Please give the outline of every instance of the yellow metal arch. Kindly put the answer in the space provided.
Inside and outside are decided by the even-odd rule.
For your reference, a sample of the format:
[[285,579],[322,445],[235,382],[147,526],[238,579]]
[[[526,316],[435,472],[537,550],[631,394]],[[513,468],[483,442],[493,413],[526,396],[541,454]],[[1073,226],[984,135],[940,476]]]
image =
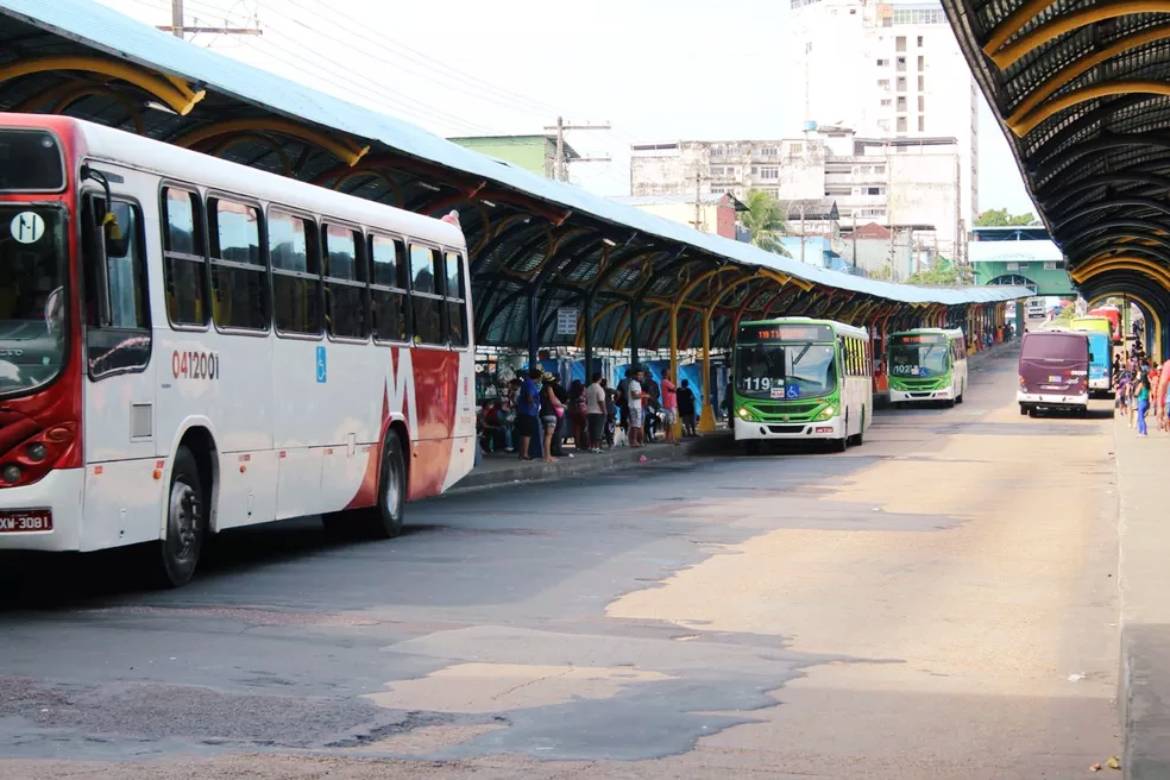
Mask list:
[[1077,11],[1063,14],[1021,36],[1008,45],[1003,45],[1038,13],[1051,5],[1050,0],[1032,0],[996,28],[982,50],[1002,69],[1007,68],[1031,51],[1065,33],[1099,21],[1132,14],[1161,13],[1170,12],[1170,0],[1128,0],[1087,7]]
[[1148,80],[1134,80],[1113,82],[1088,86],[1069,93],[1040,106],[1014,123],[1009,120],[1007,125],[1018,138],[1025,135],[1045,120],[1062,111],[1082,103],[1102,97],[1124,94],[1141,93],[1152,95],[1170,96],[1170,83]]
[[1148,276],[1157,282],[1165,289],[1170,291],[1170,271],[1163,266],[1151,260],[1142,257],[1121,255],[1100,255],[1080,265],[1070,272],[1070,276],[1077,284],[1081,284],[1095,276],[1112,271],[1130,271]]
[[264,118],[246,118],[214,123],[194,130],[177,138],[172,142],[177,145],[189,148],[209,139],[237,133],[273,132],[291,137],[318,146],[353,167],[369,152],[369,145],[359,147],[351,139],[345,138],[339,140],[313,129],[288,120]]
[[1158,355],[1164,355],[1162,348],[1162,328],[1161,317],[1156,307],[1152,306],[1142,295],[1129,292],[1120,293],[1116,292],[1108,292],[1097,295],[1087,303],[1089,309],[1095,308],[1096,304],[1106,298],[1119,296],[1131,299],[1143,305],[1146,312],[1154,319],[1154,348],[1151,354]]
[[1033,109],[1062,87],[1094,67],[1118,55],[1150,43],[1170,39],[1170,25],[1161,25],[1153,28],[1146,29],[1120,39],[1109,46],[1081,59],[1076,60],[1051,76],[1036,88],[1005,120],[1010,127],[1016,125]]
[[184,84],[181,88],[173,81],[129,64],[97,57],[73,56],[51,56],[18,60],[0,68],[0,82],[28,75],[53,71],[74,70],[96,73],[131,83],[149,93],[165,103],[179,115],[186,116],[205,95],[205,90],[193,91]]

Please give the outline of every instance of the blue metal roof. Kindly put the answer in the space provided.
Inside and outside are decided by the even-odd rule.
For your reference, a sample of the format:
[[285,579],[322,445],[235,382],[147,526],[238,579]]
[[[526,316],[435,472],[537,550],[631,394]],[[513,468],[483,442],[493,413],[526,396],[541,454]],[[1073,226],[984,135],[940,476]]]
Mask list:
[[362,107],[178,39],[89,0],[0,0],[0,11],[119,58],[200,83],[213,90],[264,107],[298,121],[305,121],[380,143],[404,153],[506,186],[538,198],[619,226],[684,244],[711,254],[748,265],[768,267],[813,283],[902,302],[958,305],[1008,300],[1030,296],[1030,290],[1020,287],[935,288],[883,282],[807,265],[734,240],[711,235],[593,194],[576,186],[552,181],[459,146],[402,120]]

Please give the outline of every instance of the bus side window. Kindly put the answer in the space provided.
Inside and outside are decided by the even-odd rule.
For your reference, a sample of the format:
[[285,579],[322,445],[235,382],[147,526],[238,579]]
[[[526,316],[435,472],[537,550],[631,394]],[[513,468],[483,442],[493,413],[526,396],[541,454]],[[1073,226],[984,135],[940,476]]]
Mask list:
[[326,323],[330,336],[355,339],[365,339],[369,336],[368,311],[365,283],[365,272],[361,251],[361,233],[344,226],[325,224],[323,228],[325,268]]
[[207,269],[203,228],[202,205],[197,193],[175,188],[164,188],[161,198],[164,228],[163,233],[164,277],[168,317],[173,325],[203,326],[207,324],[206,290]]
[[405,251],[402,242],[385,236],[371,234],[369,242],[370,269],[369,273],[371,304],[373,318],[372,327],[375,340],[405,342],[409,337],[408,319],[409,313],[406,289]]
[[466,288],[462,256],[455,252],[445,252],[445,261],[446,281],[445,286],[448,341],[453,347],[466,347],[468,343],[467,323]]
[[411,244],[410,251],[411,295],[413,316],[414,338],[416,343],[439,345],[443,344],[442,312],[443,302],[439,286],[441,279],[440,262],[437,250],[428,247]]
[[316,224],[311,220],[274,209],[269,210],[267,236],[273,288],[274,325],[278,333],[317,336],[321,334],[322,320],[321,283]]
[[112,374],[144,370],[149,362],[152,344],[147,294],[147,279],[141,210],[135,205],[115,200],[111,210],[117,220],[121,236],[110,236],[102,222],[107,208],[104,199],[88,194],[83,203],[83,243],[85,254],[86,357],[89,376],[94,380]]
[[263,331],[269,327],[269,299],[266,265],[260,249],[261,222],[259,207],[216,197],[208,199],[211,266],[212,316],[217,327]]

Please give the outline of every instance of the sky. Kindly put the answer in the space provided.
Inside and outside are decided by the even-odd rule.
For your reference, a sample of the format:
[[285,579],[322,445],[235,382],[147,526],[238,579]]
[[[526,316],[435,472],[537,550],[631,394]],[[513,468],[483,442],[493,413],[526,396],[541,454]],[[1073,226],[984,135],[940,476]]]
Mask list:
[[[609,123],[611,129],[569,132],[568,141],[582,155],[612,157],[611,161],[572,165],[571,180],[604,196],[628,193],[630,143],[695,139],[783,137],[799,124],[800,101],[785,98],[791,75],[778,72],[788,3],[778,0],[512,0],[491,3],[467,0],[184,0],[187,25],[260,27],[262,35],[193,35],[189,41],[411,122],[444,136],[540,132],[560,116],[574,123]],[[979,210],[1006,207],[1012,212],[1033,211],[1005,139],[985,104],[979,115]],[[169,24],[171,0],[99,0],[118,11],[150,24]]]

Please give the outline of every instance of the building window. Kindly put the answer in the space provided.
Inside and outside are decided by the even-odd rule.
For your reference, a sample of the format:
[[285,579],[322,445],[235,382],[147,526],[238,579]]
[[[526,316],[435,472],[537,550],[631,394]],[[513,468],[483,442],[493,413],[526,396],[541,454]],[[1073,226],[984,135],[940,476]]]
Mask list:
[[889,65],[889,59],[879,58],[876,62],[877,67],[885,67]]
[[922,74],[917,77],[917,83],[918,91],[921,92],[925,90],[924,77]]
[[1059,264],[1054,261],[1044,261],[1043,266],[1044,270],[1056,270],[1059,268]]
[[883,98],[880,102],[881,106],[888,107],[892,105],[892,100],[888,98]]
[[905,72],[907,68],[907,62],[906,57],[902,56],[898,56],[896,60],[896,70],[899,72]]
[[799,155],[803,153],[803,143],[794,143],[789,145],[789,155]]
[[[896,132],[902,133],[907,132],[907,121],[906,117],[897,117]],[[899,151],[901,151],[903,147],[899,147]]]
[[917,99],[918,109],[919,112],[925,112],[925,99],[923,95],[919,95]]
[[164,188],[162,196],[164,231],[163,236],[164,282],[168,317],[173,325],[205,326],[207,322],[206,293],[206,264],[203,231],[202,202],[195,192],[172,188]]
[[779,157],[779,150],[777,146],[771,145],[761,147],[760,152],[764,157]]
[[917,119],[918,131],[921,132],[925,132],[925,119],[923,115],[919,115]]
[[865,194],[871,196],[875,196],[884,194],[884,188],[879,186],[872,186],[865,188]]
[[878,175],[885,175],[885,165],[874,165],[874,173]]
[[323,226],[325,269],[325,311],[327,328],[330,335],[341,338],[364,339],[368,336],[368,325],[364,267],[361,258],[362,237],[360,232],[344,226],[328,224]]
[[905,112],[907,109],[907,102],[906,97],[902,96],[897,96],[897,105],[896,110],[900,112]]
[[268,307],[267,270],[260,251],[260,211],[258,207],[237,201],[214,197],[208,199],[212,302],[212,319],[218,327],[254,330],[267,330],[269,320]]
[[779,167],[771,166],[760,167],[760,178],[763,180],[777,180],[779,177]]
[[891,83],[889,79],[879,79],[877,82],[878,88],[884,91],[889,91],[890,89]]
[[907,83],[905,77],[897,77],[897,92],[905,92]]
[[321,279],[316,224],[309,219],[272,209],[268,216],[268,243],[272,277],[274,313],[273,318],[277,332],[304,335],[320,335],[322,323]]
[[896,44],[896,51],[900,53],[906,51],[906,36],[897,36],[895,40]]
[[924,56],[920,54],[917,58],[917,69],[922,72],[925,68]]

